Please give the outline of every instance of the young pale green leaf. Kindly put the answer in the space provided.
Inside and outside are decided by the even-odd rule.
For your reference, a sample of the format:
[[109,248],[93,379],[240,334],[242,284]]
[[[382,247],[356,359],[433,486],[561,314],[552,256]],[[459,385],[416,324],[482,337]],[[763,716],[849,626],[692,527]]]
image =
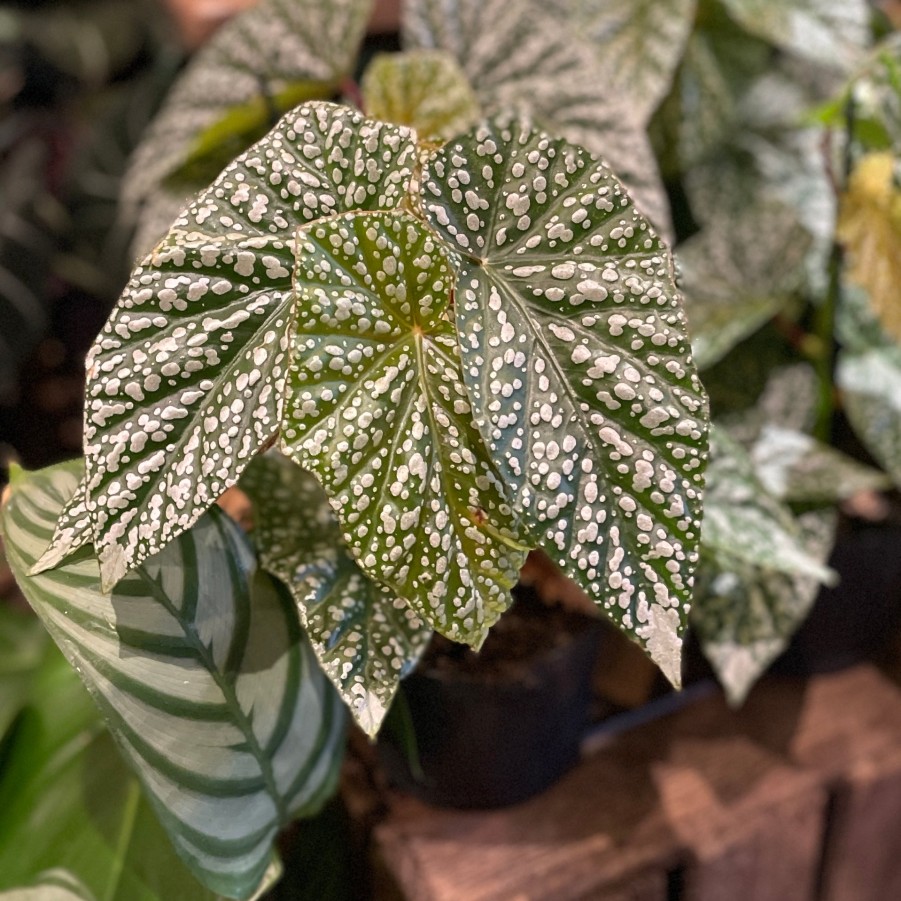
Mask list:
[[598,87],[611,83],[611,72],[600,64],[590,41],[575,33],[554,10],[535,0],[406,0],[403,23],[404,45],[417,48],[435,48],[447,51],[457,60],[477,94],[486,115],[508,114],[512,109],[533,117],[538,125],[586,148],[608,161],[633,195],[637,204],[663,234],[670,232],[669,207],[641,116],[628,94]]
[[432,627],[451,638],[480,645],[489,627],[511,603],[510,594],[526,552],[516,537],[517,525],[501,482],[476,429],[461,372],[455,330],[446,318],[454,275],[437,239],[407,212],[372,214],[351,214],[312,225],[299,235],[298,289],[300,294],[282,435],[285,452],[316,475],[328,492],[347,542],[362,569],[404,599]]
[[845,412],[855,431],[875,459],[881,464],[897,486],[901,486],[901,351],[896,347],[874,347],[868,350],[842,352],[839,357],[836,375],[836,381],[842,392]]
[[346,547],[328,499],[315,477],[281,455],[272,452],[253,461],[239,483],[253,502],[254,538],[263,566],[287,584],[300,609],[301,617],[320,664],[338,690],[358,725],[370,736],[376,735],[395,695],[400,680],[410,672],[429,641],[432,631],[392,592],[367,576],[357,565]]
[[403,200],[417,154],[411,130],[366,120],[360,113],[322,102],[301,107],[286,116],[270,134],[238,159],[180,216],[166,240],[139,266],[90,353],[86,398],[86,488],[66,510],[41,569],[54,564],[84,539],[83,503],[89,513],[105,589],[192,524],[224,490],[235,483],[246,463],[278,431],[294,300],[295,229],[304,223],[351,209],[392,209]]
[[[329,99],[352,72],[373,0],[263,0],[255,7],[222,27],[195,57],[181,77],[136,152],[125,180],[124,202],[136,208],[160,193],[172,196],[176,211],[185,206],[193,193],[210,182],[226,162],[268,131],[280,115],[307,98]],[[165,179],[191,161],[195,177],[170,186]],[[165,233],[164,229],[152,237],[142,228],[146,245],[140,248],[142,254]]]
[[465,75],[452,56],[442,51],[422,50],[396,54],[382,54],[376,57],[366,71],[361,87],[366,111],[373,118],[413,127],[421,139],[444,141],[472,126],[480,116],[478,101]]
[[723,0],[726,10],[743,28],[785,50],[818,64],[849,71],[860,62],[869,40],[869,8],[865,0]]
[[531,529],[549,543],[548,551],[627,631],[641,641],[671,680],[679,681],[681,640],[696,555],[706,442],[706,400],[691,361],[680,302],[673,284],[671,258],[607,168],[579,147],[518,126],[510,129],[487,125],[434,153],[424,170],[423,206],[436,231],[460,254],[455,304],[466,381],[478,426]]
[[599,61],[611,77],[607,90],[627,95],[640,112],[642,121],[647,121],[668,91],[695,19],[697,0],[639,0],[623,4],[620,0],[551,0],[550,7],[567,19],[575,32],[591,41]]
[[[697,589],[691,619],[705,654],[714,668],[731,704],[739,705],[768,665],[785,649],[794,633],[806,617],[821,587],[821,581],[812,575],[772,570],[726,552],[714,551],[699,569]],[[832,511],[815,511],[801,515],[797,521],[799,536],[805,551],[815,563],[824,564],[832,547],[835,529],[835,517]]]
[[314,811],[334,789],[343,741],[343,708],[319,669],[300,628],[295,607],[255,565],[255,558],[242,533],[216,508],[119,584],[112,595],[101,593],[97,561],[86,547],[51,572],[29,578],[26,574],[50,538],[57,515],[76,488],[83,464],[74,461],[18,479],[1,516],[11,566],[26,596],[99,704],[130,765],[140,778],[156,812],[182,858],[207,887],[233,897],[248,897],[264,877],[276,831],[294,816]]
[[823,444],[805,433],[773,426],[765,426],[750,452],[756,475],[767,491],[780,500],[801,503],[833,503],[850,497],[859,491],[876,491],[890,488],[891,482],[885,474],[862,464],[835,449]]

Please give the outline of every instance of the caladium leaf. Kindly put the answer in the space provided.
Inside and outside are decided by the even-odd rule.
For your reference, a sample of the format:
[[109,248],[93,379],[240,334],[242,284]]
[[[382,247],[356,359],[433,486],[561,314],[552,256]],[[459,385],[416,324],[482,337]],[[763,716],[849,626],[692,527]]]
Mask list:
[[750,452],[757,477],[770,494],[784,501],[803,503],[832,503],[846,499],[861,491],[875,491],[887,489],[891,483],[885,474],[862,464],[805,433],[773,426],[765,426]]
[[860,61],[869,39],[869,6],[864,0],[737,0],[723,0],[726,10],[743,28],[785,50],[822,65],[849,71]]
[[[701,564],[691,622],[699,637],[704,653],[712,664],[730,702],[734,705],[742,703],[751,688],[769,665],[787,646],[792,636],[805,619],[821,587],[821,580],[810,574],[768,569],[725,551],[715,551]],[[798,538],[814,563],[824,564],[833,544],[835,528],[835,516],[832,510],[807,512],[797,519]]]
[[26,575],[51,536],[56,516],[76,488],[83,466],[78,460],[29,475],[18,474],[1,518],[11,566],[26,596],[93,695],[181,857],[208,887],[236,898],[248,895],[257,887],[268,865],[272,842],[279,828],[296,815],[313,812],[335,787],[343,739],[343,711],[303,635],[294,605],[256,565],[255,558],[241,531],[216,508],[162,552],[120,582],[112,596],[101,592],[98,563],[87,547],[52,571],[32,578]]
[[452,639],[480,645],[489,627],[511,603],[510,589],[515,584],[527,550],[516,538],[516,524],[503,487],[472,422],[472,412],[463,382],[454,328],[446,318],[454,277],[437,239],[407,212],[380,214],[351,214],[316,223],[299,235],[298,277],[299,302],[282,437],[285,452],[321,480],[337,513],[346,540],[362,569],[403,597],[428,624]]
[[394,54],[381,54],[374,59],[366,71],[361,87],[366,113],[374,118],[413,127],[421,139],[444,141],[467,129],[477,121],[480,111],[478,101],[465,75],[452,56],[441,51],[423,50]]
[[359,726],[370,736],[376,735],[402,678],[412,670],[433,632],[394,593],[365,575],[347,549],[326,494],[315,477],[278,453],[272,452],[253,461],[239,483],[253,502],[254,538],[263,566],[287,585],[299,607],[304,626],[322,669],[332,681]]
[[[280,115],[304,100],[316,98],[329,99],[352,72],[373,0],[262,0],[255,7],[223,26],[193,59],[135,153],[125,181],[124,201],[136,207],[161,192],[173,195],[176,211],[186,205],[192,194],[212,181],[223,165],[268,131]],[[164,181],[182,168],[180,183],[168,186]]]
[[514,109],[534,118],[536,123],[606,159],[634,196],[637,204],[663,234],[671,230],[668,204],[641,116],[627,95],[614,90],[599,90],[597,86],[610,83],[610,71],[599,63],[591,43],[571,30],[555,11],[534,0],[406,0],[403,25],[404,47],[445,49],[457,60],[474,88],[486,115],[505,114]]
[[105,589],[192,524],[224,490],[234,484],[248,460],[278,431],[295,292],[292,279],[296,249],[293,230],[303,223],[350,209],[390,209],[402,201],[417,156],[411,130],[374,122],[349,109],[322,103],[301,107],[286,116],[268,136],[235,161],[177,220],[170,235],[137,270],[90,352],[86,396],[86,491],[65,511],[44,568],[83,540],[83,502],[89,513]]
[[697,0],[634,0],[628,4],[616,0],[551,0],[550,7],[567,20],[577,34],[590,40],[600,63],[610,75],[611,80],[605,90],[626,94],[640,112],[642,121],[647,121],[670,88],[673,76],[694,23]]
[[885,469],[896,485],[901,486],[901,351],[896,347],[875,347],[868,350],[842,352],[839,357],[836,375],[836,381],[842,392],[844,409],[853,428],[872,455]]
[[706,401],[691,360],[680,301],[673,285],[671,258],[607,168],[580,148],[525,128],[487,125],[437,151],[425,166],[422,185],[423,207],[435,229],[459,255],[455,307],[465,375],[475,420],[533,533],[544,537],[547,551],[632,635],[642,642],[672,681],[679,682],[681,641],[697,547],[705,446]]

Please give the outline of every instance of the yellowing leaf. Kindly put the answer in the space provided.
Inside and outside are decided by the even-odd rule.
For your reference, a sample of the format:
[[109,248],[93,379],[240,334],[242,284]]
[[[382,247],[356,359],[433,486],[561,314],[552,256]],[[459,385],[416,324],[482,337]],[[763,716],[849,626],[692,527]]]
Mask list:
[[867,290],[873,310],[888,333],[901,342],[901,191],[893,182],[894,159],[891,153],[881,152],[866,155],[852,173],[846,193],[842,199],[837,234],[847,253],[849,279]]

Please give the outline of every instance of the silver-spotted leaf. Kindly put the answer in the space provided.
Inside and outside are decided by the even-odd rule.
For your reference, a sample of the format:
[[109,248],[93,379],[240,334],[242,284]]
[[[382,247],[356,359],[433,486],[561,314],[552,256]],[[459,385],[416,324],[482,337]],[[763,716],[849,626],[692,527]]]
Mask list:
[[590,40],[600,63],[610,75],[610,83],[604,89],[626,94],[641,113],[642,122],[649,119],[659,102],[667,93],[695,19],[697,0],[634,0],[625,4],[619,0],[551,0],[550,7],[566,18],[575,32]]
[[361,87],[366,113],[374,118],[413,127],[421,139],[446,140],[472,126],[480,116],[478,101],[462,70],[451,55],[438,50],[422,50],[396,54],[381,54],[374,59],[366,71]]
[[[90,352],[85,416],[87,503],[105,588],[193,523],[222,492],[235,483],[245,464],[278,431],[294,298],[295,228],[310,221],[352,209],[392,209],[403,200],[417,153],[411,130],[365,119],[359,112],[318,102],[291,111],[270,134],[238,159],[178,218],[167,238],[138,268]],[[84,525],[79,494],[77,510],[67,508],[44,568],[80,541],[78,529]]]
[[343,711],[336,694],[322,674],[301,629],[293,603],[256,565],[256,560],[242,533],[219,510],[212,510],[188,532],[119,583],[112,595],[101,592],[98,563],[87,547],[50,572],[30,577],[26,574],[50,539],[56,517],[77,487],[83,464],[77,461],[17,477],[1,519],[11,566],[27,598],[99,704],[126,758],[140,778],[158,816],[185,862],[209,888],[234,897],[246,897],[257,887],[269,863],[272,842],[280,827],[297,815],[315,810],[335,787],[343,739]]
[[503,115],[515,110],[533,118],[538,125],[585,147],[607,160],[635,198],[636,203],[664,235],[670,231],[669,207],[641,115],[626,93],[602,88],[611,81],[610,71],[599,63],[590,41],[583,35],[577,35],[555,11],[534,0],[406,0],[402,31],[405,46],[446,50],[457,60],[474,88],[486,115]]
[[[281,114],[303,101],[315,98],[328,99],[352,72],[373,0],[262,0],[255,7],[222,27],[191,61],[135,153],[124,183],[124,201],[135,208],[162,195],[171,197],[175,212],[187,205],[192,193],[208,184],[226,163],[267,132]],[[165,233],[167,222],[156,234],[139,224],[137,251],[142,255]],[[192,160],[195,173],[185,172],[177,184],[167,184],[165,179]]]
[[423,176],[423,206],[434,227],[459,254],[455,307],[466,381],[478,425],[510,490],[546,549],[629,633],[641,641],[674,684],[679,681],[681,642],[697,546],[706,439],[706,400],[691,361],[681,304],[673,284],[671,257],[607,168],[582,149],[528,129],[485,126],[434,153]]
[[[773,570],[726,552],[712,551],[703,561],[699,570],[695,600],[691,617],[692,627],[697,633],[705,655],[711,663],[731,704],[740,704],[768,665],[786,648],[792,636],[805,619],[821,587],[821,581],[813,575]],[[835,516],[832,510],[807,512],[797,519],[798,539],[813,562],[824,565],[832,546],[835,530]]]
[[282,435],[285,452],[319,478],[328,493],[347,542],[362,569],[405,599],[430,626],[453,639],[480,645],[488,628],[511,603],[510,592],[526,553],[515,537],[516,524],[503,487],[473,424],[469,400],[463,383],[455,331],[446,317],[453,287],[453,273],[437,238],[408,213],[375,214],[351,214],[315,224],[299,235],[298,287],[300,294]]
[[239,483],[253,501],[254,538],[263,566],[287,585],[300,609],[301,618],[323,671],[331,679],[358,725],[370,736],[376,735],[401,680],[412,669],[433,634],[403,600],[362,572],[348,551],[328,499],[316,478],[279,454],[272,452],[253,461]]

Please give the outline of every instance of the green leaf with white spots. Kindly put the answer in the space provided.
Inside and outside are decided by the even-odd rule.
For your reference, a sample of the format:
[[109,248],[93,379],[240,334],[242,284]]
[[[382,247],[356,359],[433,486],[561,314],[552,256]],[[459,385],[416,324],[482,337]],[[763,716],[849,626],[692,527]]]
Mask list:
[[[792,636],[807,616],[821,587],[821,581],[813,575],[772,570],[726,552],[714,552],[702,562],[698,576],[696,594],[691,619],[693,629],[697,632],[705,655],[713,666],[731,704],[740,705],[754,684],[770,664],[787,646]],[[832,546],[835,529],[835,516],[832,510],[807,512],[797,519],[798,539],[813,562],[824,565]]]
[[287,585],[299,607],[304,626],[322,669],[332,681],[359,726],[371,737],[377,733],[402,678],[411,671],[433,634],[394,593],[368,577],[356,564],[346,547],[328,499],[315,477],[274,451],[253,461],[239,483],[253,502],[254,538],[263,566]]
[[522,127],[507,129],[487,125],[434,153],[423,173],[423,208],[438,233],[459,253],[455,306],[466,382],[479,429],[533,534],[543,536],[545,548],[630,635],[641,642],[674,683],[679,682],[681,643],[697,547],[706,437],[706,400],[691,361],[681,305],[673,283],[671,258],[607,168],[582,149]]
[[658,104],[668,92],[676,69],[694,24],[697,0],[634,0],[625,4],[619,0],[551,0],[550,8],[567,19],[574,31],[591,42],[600,63],[611,76],[605,90],[626,94],[641,113],[642,121],[647,121]]
[[26,575],[51,536],[56,516],[77,487],[83,464],[77,461],[15,478],[10,499],[0,515],[11,567],[27,597],[105,715],[125,757],[140,778],[156,812],[181,857],[208,888],[235,897],[246,897],[257,887],[269,863],[272,843],[280,827],[297,815],[313,812],[335,788],[343,740],[343,711],[303,635],[294,605],[257,566],[244,534],[219,510],[212,510],[195,527],[120,582],[112,596],[101,592],[97,561],[86,547],[50,573],[32,577]]
[[350,215],[316,223],[299,234],[298,287],[300,294],[282,435],[283,448],[294,460],[317,476],[329,495],[346,540],[361,568],[408,602],[429,625],[452,639],[478,645],[506,607],[525,555],[505,490],[476,430],[462,376],[455,332],[447,317],[454,275],[437,239],[407,212]]
[[733,19],[749,32],[771,42],[776,46],[817,64],[849,71],[860,62],[869,40],[870,31],[869,27],[870,11],[866,0],[723,0],[723,5]]
[[611,72],[599,63],[590,40],[575,33],[555,11],[534,0],[407,0],[404,7],[403,36],[405,47],[446,50],[457,60],[477,95],[486,115],[508,115],[512,109],[535,119],[536,124],[588,149],[608,161],[634,197],[637,204],[664,235],[671,230],[669,207],[642,117],[628,94],[602,88],[611,81]]
[[[135,153],[125,180],[124,202],[136,209],[162,194],[171,197],[175,212],[185,207],[193,194],[213,180],[224,164],[265,134],[283,112],[307,99],[327,99],[336,94],[343,79],[351,76],[372,5],[372,0],[262,0],[255,7],[223,26],[192,59]],[[146,252],[166,231],[165,226],[155,235],[139,227],[140,253]],[[181,178],[172,185],[166,180],[180,170]]]
[[874,347],[868,350],[844,351],[839,355],[836,380],[842,394],[844,410],[855,432],[875,459],[886,471],[897,486],[901,486],[901,349],[894,347]]
[[765,426],[750,452],[757,478],[772,495],[786,502],[807,503],[834,503],[848,498],[859,492],[886,490],[892,483],[885,474],[861,463],[805,433],[773,426]]
[[139,266],[90,352],[86,398],[86,495],[65,512],[44,567],[53,564],[82,540],[87,507],[106,590],[129,570],[188,528],[239,476],[247,462],[276,434],[280,421],[294,302],[295,230],[304,223],[351,209],[392,209],[403,200],[417,155],[411,130],[371,121],[354,111],[322,102],[292,110],[267,137],[236,160],[178,219],[166,240]]
[[459,65],[449,54],[433,49],[395,54],[383,54],[376,57],[366,71],[361,87],[366,111],[373,118],[414,127],[420,138],[444,141],[472,126],[479,117],[480,111],[477,98]]

